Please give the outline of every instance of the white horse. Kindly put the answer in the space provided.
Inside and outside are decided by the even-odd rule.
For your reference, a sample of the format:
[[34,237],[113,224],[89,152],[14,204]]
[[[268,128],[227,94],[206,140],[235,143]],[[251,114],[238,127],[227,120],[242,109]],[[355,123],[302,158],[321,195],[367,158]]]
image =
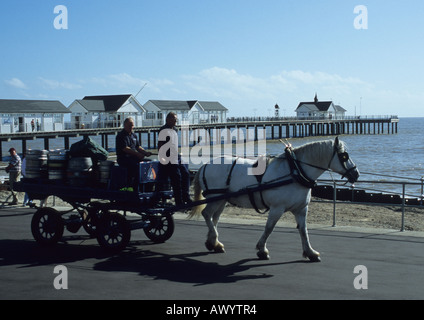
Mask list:
[[[310,143],[294,149],[286,148],[286,153],[268,160],[265,172],[260,178],[248,174],[248,168],[252,168],[257,161],[238,158],[234,158],[225,164],[206,164],[199,169],[194,179],[195,201],[205,199],[202,194],[207,198],[219,196],[220,200],[211,202],[193,208],[190,214],[190,218],[202,214],[209,229],[206,244],[207,249],[217,252],[225,252],[223,244],[218,241],[217,223],[227,201],[239,207],[262,209],[269,208],[269,212],[265,230],[256,247],[258,258],[263,259],[269,259],[269,252],[266,246],[267,239],[272,232],[277,222],[286,211],[291,211],[295,216],[303,247],[303,256],[314,262],[320,261],[320,254],[311,247],[309,240],[307,228],[307,218],[308,208],[311,198],[311,186],[327,169],[336,172],[347,178],[350,183],[356,182],[359,177],[359,172],[347,153],[345,149],[345,144],[336,137],[335,141],[331,140]],[[249,186],[266,188],[261,191],[255,190],[249,194],[243,194],[233,198],[225,198],[225,194],[240,191]],[[267,189],[267,185],[272,187]]]

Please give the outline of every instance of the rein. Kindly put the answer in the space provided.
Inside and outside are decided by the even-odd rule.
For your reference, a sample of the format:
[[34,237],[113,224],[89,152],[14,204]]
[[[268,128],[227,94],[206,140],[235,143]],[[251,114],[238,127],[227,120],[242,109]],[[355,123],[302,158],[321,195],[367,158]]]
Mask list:
[[[356,166],[349,168],[346,167],[346,163],[349,159],[349,156],[347,152],[338,152],[336,144],[334,147],[334,150],[331,158],[330,159],[329,163],[326,168],[315,165],[299,160],[297,160],[293,149],[290,143],[288,146],[284,143],[286,146],[285,153],[289,160],[289,163],[291,159],[299,169],[303,171],[301,167],[297,164],[302,164],[324,171],[332,172],[334,171],[329,168],[334,157],[336,153],[342,165],[346,172],[341,177],[344,178],[357,168]],[[306,187],[313,182],[305,175],[303,173],[301,179],[305,181],[300,183]],[[311,188],[317,184],[314,182],[314,184]]]

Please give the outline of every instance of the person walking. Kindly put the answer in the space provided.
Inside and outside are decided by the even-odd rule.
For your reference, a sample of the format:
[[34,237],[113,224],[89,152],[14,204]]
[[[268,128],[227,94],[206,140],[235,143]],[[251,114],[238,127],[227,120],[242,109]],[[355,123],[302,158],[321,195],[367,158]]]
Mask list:
[[9,172],[9,184],[13,199],[11,203],[9,204],[14,205],[18,204],[17,194],[14,190],[14,184],[20,180],[21,170],[21,159],[14,148],[10,148],[9,150],[10,156],[11,154],[11,159],[8,166],[5,169],[8,174]]

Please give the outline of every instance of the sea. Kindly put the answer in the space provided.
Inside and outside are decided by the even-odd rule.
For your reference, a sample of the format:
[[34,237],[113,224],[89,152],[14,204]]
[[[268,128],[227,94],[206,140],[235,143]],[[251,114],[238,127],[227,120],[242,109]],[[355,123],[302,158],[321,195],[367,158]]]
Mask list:
[[[341,135],[340,139],[346,143],[350,157],[355,163],[361,173],[360,179],[356,186],[361,187],[360,180],[375,181],[377,183],[368,183],[363,187],[376,191],[402,193],[402,185],[396,185],[380,184],[384,182],[395,182],[404,181],[416,183],[421,183],[424,176],[424,118],[399,118],[398,134],[385,134]],[[287,140],[295,147],[311,142],[327,139],[334,139],[334,136],[321,136],[317,137],[291,138]],[[269,139],[266,143],[266,153],[270,155],[277,155],[284,152],[284,146],[281,142]],[[421,197],[423,193],[422,186],[418,185],[407,186],[406,193],[410,196]],[[2,143],[3,151],[7,152],[10,147],[14,147],[21,153],[21,141],[12,141]],[[43,149],[43,140],[29,140],[26,145],[30,149]],[[50,140],[50,149],[63,149],[63,138]],[[325,179],[340,179],[339,175],[326,173],[320,178]],[[114,141],[109,141],[110,151],[114,150]],[[70,138],[71,144],[82,139],[80,138]],[[100,144],[101,137],[91,137]],[[3,161],[8,161],[8,157],[3,153]],[[6,174],[0,172],[0,177]],[[266,135],[270,138],[270,131]]]
[[[400,118],[398,125],[398,134],[384,134],[376,135],[372,134],[362,135],[341,135],[340,139],[346,143],[348,152],[351,159],[355,163],[361,174],[358,183],[355,184],[357,188],[362,188],[372,192],[377,192],[402,194],[402,184],[388,184],[388,182],[409,182],[421,185],[406,185],[406,195],[410,197],[416,197],[418,198],[423,196],[424,160],[424,118]],[[289,139],[289,142],[296,147],[306,143],[327,139],[334,139],[334,136],[324,137],[310,137]],[[284,147],[280,142],[273,141],[267,143],[267,149],[270,154],[281,153]],[[341,179],[337,174],[329,174],[327,173],[320,177],[323,179]],[[377,183],[361,183],[361,181],[374,181]]]

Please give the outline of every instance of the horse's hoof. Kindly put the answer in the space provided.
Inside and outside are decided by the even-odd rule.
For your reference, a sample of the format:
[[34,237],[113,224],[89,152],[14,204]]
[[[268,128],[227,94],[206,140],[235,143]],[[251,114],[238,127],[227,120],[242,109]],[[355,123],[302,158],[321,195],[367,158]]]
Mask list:
[[225,253],[225,251],[224,247],[215,247],[214,249],[215,253]]
[[321,258],[319,256],[315,256],[313,257],[309,257],[309,260],[312,262],[321,262]]
[[212,251],[216,250],[215,249],[214,245],[209,244],[211,243],[205,242],[205,247],[206,245],[207,250]]
[[303,252],[303,257],[308,259],[312,262],[321,262],[321,258],[320,258],[319,254],[315,255],[311,255],[309,256],[305,253],[307,252]]
[[268,253],[259,251],[258,253],[257,251],[257,255],[260,260],[270,260],[270,257]]

